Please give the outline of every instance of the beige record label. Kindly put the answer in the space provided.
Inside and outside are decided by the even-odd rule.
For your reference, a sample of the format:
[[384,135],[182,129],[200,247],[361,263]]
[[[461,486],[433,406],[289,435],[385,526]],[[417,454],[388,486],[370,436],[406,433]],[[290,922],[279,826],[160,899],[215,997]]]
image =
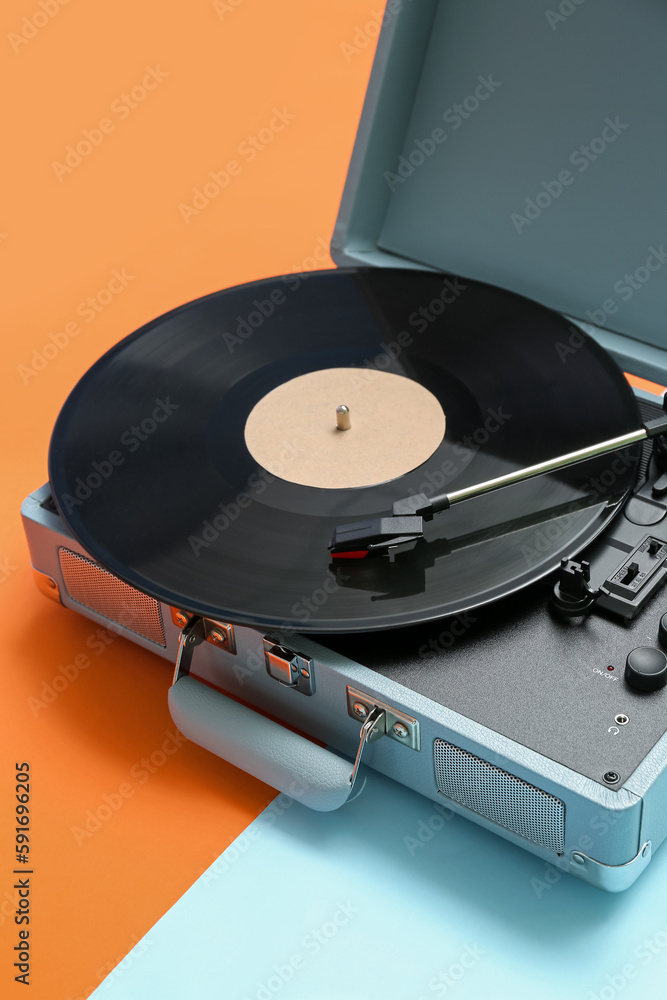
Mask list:
[[[245,442],[255,461],[273,475],[297,484],[330,489],[371,486],[394,479],[411,471],[427,460],[439,446],[445,433],[445,415],[436,397],[422,385],[406,377],[372,369],[354,368],[332,368],[312,372],[292,379],[275,388],[258,402],[249,415],[245,429]],[[347,407],[350,416],[337,414],[339,406]],[[343,425],[349,421],[349,430],[339,429],[337,420]]]

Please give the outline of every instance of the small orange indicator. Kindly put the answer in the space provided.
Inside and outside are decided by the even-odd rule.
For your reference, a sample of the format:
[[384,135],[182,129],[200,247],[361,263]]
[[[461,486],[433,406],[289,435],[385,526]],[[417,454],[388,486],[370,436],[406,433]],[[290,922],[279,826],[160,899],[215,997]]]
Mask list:
[[665,386],[659,384],[625,372],[625,376],[630,385],[657,396],[662,396],[667,391]]

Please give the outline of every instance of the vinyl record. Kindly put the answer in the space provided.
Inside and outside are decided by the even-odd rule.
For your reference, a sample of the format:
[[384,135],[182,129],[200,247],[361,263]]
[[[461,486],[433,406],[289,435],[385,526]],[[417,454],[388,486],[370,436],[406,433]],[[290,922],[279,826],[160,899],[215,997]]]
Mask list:
[[[393,557],[332,561],[328,547],[335,526],[391,513],[392,502],[415,493],[442,494],[640,428],[638,407],[623,374],[604,350],[555,313],[515,294],[473,281],[412,269],[338,269],[266,280],[216,293],[181,307],[144,326],[104,355],[77,384],[61,411],[50,443],[49,472],[55,502],[68,527],[91,556],[124,581],[168,604],[229,622],[320,633],[385,629],[451,615],[497,599],[544,576],[596,536],[614,515],[635,480],[639,445],[461,503],[426,523],[424,540]],[[305,461],[298,434],[320,420],[320,388],[279,392],[263,426],[273,442],[264,469],[247,447],[246,431],[252,410],[287,382],[315,373],[349,368],[358,412],[364,412],[365,391],[385,373],[398,377],[377,408],[355,425],[355,399],[327,399],[322,460],[311,436]],[[310,486],[332,464],[325,447],[352,448],[363,432],[369,440],[355,458],[366,486]],[[415,419],[416,406],[402,388],[436,401],[432,416]],[[379,458],[400,454],[399,475],[373,459],[374,435],[383,442]],[[349,405],[352,429],[335,431],[336,403]],[[261,426],[252,448],[262,450]],[[430,432],[426,460],[419,450]]]

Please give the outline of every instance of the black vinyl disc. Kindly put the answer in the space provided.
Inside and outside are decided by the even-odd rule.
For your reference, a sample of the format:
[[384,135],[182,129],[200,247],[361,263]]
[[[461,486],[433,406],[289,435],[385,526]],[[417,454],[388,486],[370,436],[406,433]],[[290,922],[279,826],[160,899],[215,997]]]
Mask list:
[[[104,355],[76,385],[59,415],[50,445],[49,472],[55,503],[72,533],[94,559],[130,585],[170,605],[233,623],[324,633],[385,629],[452,615],[497,599],[546,575],[592,540],[612,518],[634,482],[641,448],[637,445],[464,502],[432,518],[416,548],[387,557],[331,561],[328,545],[336,525],[389,514],[394,501],[414,494],[450,492],[639,428],[642,424],[635,398],[621,371],[601,347],[554,312],[507,291],[472,281],[412,269],[336,269],[266,280],[219,292],[185,305],[144,326]],[[340,367],[382,369],[418,381],[438,399],[448,419],[444,438],[430,459],[411,472],[379,485],[346,489],[326,489],[295,484],[259,469],[245,445],[244,428],[250,411],[271,389],[307,372]]]

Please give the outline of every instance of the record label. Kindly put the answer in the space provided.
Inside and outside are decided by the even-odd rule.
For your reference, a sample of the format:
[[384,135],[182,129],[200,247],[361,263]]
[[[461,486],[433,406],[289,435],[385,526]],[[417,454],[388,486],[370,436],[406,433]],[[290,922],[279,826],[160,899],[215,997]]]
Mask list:
[[[373,368],[332,368],[308,373],[289,380],[271,391],[254,406],[245,425],[245,442],[255,461],[270,473],[290,482],[318,488],[343,489],[371,486],[403,476],[429,459],[440,445],[445,433],[445,416],[437,398],[418,381]],[[349,428],[344,430],[337,426],[336,411],[343,404],[349,412]],[[290,461],[284,461],[285,442],[290,442]]]

